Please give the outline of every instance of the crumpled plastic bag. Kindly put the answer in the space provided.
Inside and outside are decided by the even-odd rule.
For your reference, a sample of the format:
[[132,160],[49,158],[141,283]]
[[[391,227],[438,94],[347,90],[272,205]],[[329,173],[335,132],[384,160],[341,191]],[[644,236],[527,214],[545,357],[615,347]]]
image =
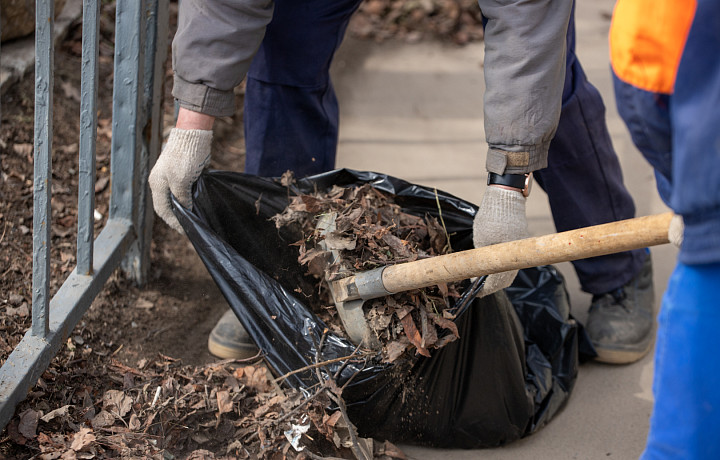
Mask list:
[[[477,285],[468,287],[456,303],[459,313],[455,320],[461,338],[432,353],[430,358],[415,356],[389,364],[377,360],[366,363],[340,362],[324,367],[325,376],[337,376],[338,385],[348,384],[342,394],[352,420],[363,437],[440,447],[473,448],[503,445],[530,434],[549,422],[568,400],[577,377],[579,358],[595,354],[580,324],[572,318],[563,278],[553,266],[521,270],[513,286],[494,295],[476,299]],[[195,186],[192,212],[174,202],[175,213],[196,250],[231,307],[261,351],[272,370],[278,377],[311,364],[350,356],[356,348],[348,339],[332,334],[327,336],[319,354],[316,348],[326,326],[312,313],[313,287],[297,260],[297,249],[289,245],[301,238],[291,227],[276,228],[269,218],[285,209],[292,194],[329,190],[333,185],[349,187],[367,183],[391,195],[406,213],[438,215],[438,200],[454,250],[472,249],[472,223],[477,207],[454,196],[382,174],[342,169],[302,179],[286,188],[278,178],[266,178],[232,172],[212,171],[203,173]],[[310,370],[289,375],[284,382],[303,391],[318,382]]]

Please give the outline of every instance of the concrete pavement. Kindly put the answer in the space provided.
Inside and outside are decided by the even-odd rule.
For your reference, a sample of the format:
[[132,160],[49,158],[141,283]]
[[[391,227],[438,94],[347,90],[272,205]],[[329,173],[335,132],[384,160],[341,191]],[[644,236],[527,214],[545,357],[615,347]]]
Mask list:
[[[28,36],[12,40],[2,44],[0,51],[1,58],[0,63],[0,94],[4,94],[12,85],[23,78],[34,66],[35,54],[35,38],[33,33]],[[53,30],[56,46],[64,39],[73,21],[82,16],[83,6],[82,0],[66,0],[63,10],[56,16]]]
[[[333,76],[341,107],[340,141],[337,166],[363,170],[373,170],[444,190],[475,203],[480,202],[486,182],[482,100],[484,88],[483,75],[483,44],[473,44],[462,48],[430,42],[415,44],[362,42],[347,37],[333,64]],[[637,458],[643,450],[652,406],[653,354],[631,365],[613,366],[591,363],[582,365],[575,388],[564,410],[548,425],[533,435],[502,448],[477,450],[441,450],[404,446],[406,454],[419,459],[556,459]],[[668,210],[657,196],[652,170],[636,150],[615,108],[608,61],[607,34],[614,0],[578,0],[576,13],[577,53],[590,81],[602,92],[608,111],[608,126],[625,174],[625,182],[635,200],[638,217]],[[537,187],[527,202],[531,233],[539,235],[555,232],[545,194]],[[652,248],[657,309],[675,261],[676,250],[669,246]],[[591,296],[580,291],[576,276],[569,262],[557,265],[566,277],[574,315],[583,323],[586,318]]]

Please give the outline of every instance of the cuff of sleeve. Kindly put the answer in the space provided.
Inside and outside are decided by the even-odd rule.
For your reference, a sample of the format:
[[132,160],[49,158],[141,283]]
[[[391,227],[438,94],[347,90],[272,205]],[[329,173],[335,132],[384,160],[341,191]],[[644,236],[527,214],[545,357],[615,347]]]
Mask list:
[[225,91],[218,90],[202,84],[188,82],[175,74],[172,94],[179,102],[181,107],[194,111],[217,117],[221,117],[232,116],[235,112],[235,99],[233,90]]
[[536,146],[527,146],[521,151],[509,151],[499,148],[491,146],[488,151],[486,162],[486,167],[487,171],[497,174],[526,174],[547,167],[547,156],[549,143]]
[[715,263],[720,262],[720,223],[720,209],[704,211],[701,215],[683,215],[684,227],[684,234],[678,258],[681,263],[688,265]]

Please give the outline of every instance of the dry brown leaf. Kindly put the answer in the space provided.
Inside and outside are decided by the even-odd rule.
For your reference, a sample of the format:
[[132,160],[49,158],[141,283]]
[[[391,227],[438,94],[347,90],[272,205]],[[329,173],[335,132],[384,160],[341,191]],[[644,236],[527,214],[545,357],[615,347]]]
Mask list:
[[130,410],[132,406],[132,399],[123,392],[116,390],[108,390],[103,397],[103,407],[112,413],[120,417],[124,417]]
[[439,254],[443,253],[446,249],[447,241],[445,230],[442,226],[437,219],[431,216],[427,216],[426,220],[427,222],[427,229],[430,239],[431,246],[435,252]]
[[453,342],[459,338],[453,335],[449,334],[440,338],[436,344],[436,348],[441,348],[448,344],[449,343]]
[[110,141],[112,137],[112,121],[109,117],[105,119],[98,119],[98,123],[97,132],[98,136],[104,136]]
[[[37,457],[41,460],[55,460],[59,458],[62,458],[63,453],[60,451],[51,451],[53,452],[42,453]],[[75,452],[73,451],[69,451],[73,453]]]
[[216,458],[214,454],[207,450],[203,449],[199,449],[192,452],[190,454],[187,458],[187,460],[213,460]]
[[47,423],[57,417],[67,417],[69,414],[69,409],[75,407],[72,405],[66,405],[62,407],[49,412],[39,419]]
[[434,323],[443,328],[451,331],[455,338],[459,338],[459,332],[456,323],[447,318],[443,317],[433,314],[430,315],[430,316]]
[[382,241],[384,242],[395,252],[396,258],[407,258],[413,256],[417,259],[417,254],[413,252],[409,246],[409,242],[401,239],[393,234],[387,233],[382,236]]
[[20,143],[18,144],[13,144],[13,150],[16,154],[24,156],[29,157],[32,155],[34,146],[30,143]]
[[200,400],[190,406],[190,408],[194,410],[205,409],[206,407],[206,403],[204,399],[200,399]]
[[[139,308],[148,310],[154,307],[154,303],[148,300],[141,297],[139,297],[135,303],[134,306],[135,308]],[[138,365],[138,367],[142,369],[143,366]]]
[[18,430],[25,438],[30,439],[34,439],[37,434],[37,428],[38,422],[40,418],[40,412],[36,411],[32,409],[28,409],[20,414],[20,421],[18,426]]
[[218,416],[224,413],[228,413],[233,411],[233,402],[231,397],[229,391],[223,390],[219,390],[216,395],[218,407]]
[[[77,460],[78,458],[78,453],[72,450],[68,450],[62,453],[62,454],[59,458],[62,460]],[[81,459],[87,458],[91,459],[95,457],[95,455],[88,452],[89,453],[85,454],[90,456],[83,456],[79,458],[83,458]]]
[[292,171],[288,170],[282,174],[280,181],[283,186],[288,187],[292,184],[294,183],[294,175]]
[[91,424],[94,428],[102,428],[112,426],[115,422],[115,416],[111,413],[105,410],[102,410],[92,419]]
[[77,452],[85,450],[97,439],[90,428],[83,427],[73,436],[73,440],[71,445],[71,449]]
[[61,197],[52,196],[51,201],[51,207],[53,212],[57,214],[61,213],[64,211],[65,207],[65,203]]
[[384,455],[389,457],[403,460],[407,460],[407,457],[402,450],[390,442],[389,441],[385,441],[382,446],[381,450],[377,454]]
[[334,427],[338,421],[342,416],[342,414],[340,411],[336,411],[330,415],[326,414],[324,418],[323,419],[323,423],[327,426]]
[[108,176],[101,176],[96,182],[94,186],[94,191],[97,195],[98,194],[104,191],[107,187],[109,183],[110,177]]
[[42,451],[46,451],[50,449],[54,449],[66,447],[60,435],[56,435],[57,438],[60,438],[59,441],[54,439],[45,433],[39,432],[37,438],[38,442]]
[[74,154],[78,153],[79,149],[79,144],[77,143],[67,144],[69,145],[60,146],[59,145],[58,150],[64,152],[62,153],[70,154]]
[[449,291],[447,283],[440,283],[436,285],[436,286],[443,297],[447,297],[449,293]]
[[412,318],[412,315],[408,314],[403,317],[400,320],[404,329],[405,334],[413,345],[417,348],[418,353],[426,357],[430,357],[429,351],[422,346],[422,338]]
[[140,429],[142,424],[139,418],[136,414],[132,414],[128,423],[128,428],[133,431],[136,431]]
[[325,242],[327,250],[354,250],[357,245],[357,240],[354,236],[340,234],[339,232],[333,232],[325,236]]
[[259,418],[263,416],[267,413],[268,413],[270,409],[270,405],[264,404],[266,405],[262,405],[254,410],[253,414],[255,418]]
[[72,99],[80,103],[80,92],[78,88],[73,85],[73,83],[65,80],[60,81],[60,86],[66,98]]
[[410,344],[406,341],[397,340],[387,344],[384,350],[385,361],[391,363],[393,362],[403,354]]
[[323,208],[321,201],[315,197],[308,195],[301,195],[300,199],[303,205],[299,207],[298,211],[301,210],[305,212],[313,213],[313,214],[321,212]]
[[238,379],[247,386],[258,391],[265,391],[269,388],[269,384],[266,369],[261,366],[247,366],[244,368],[243,375]]
[[10,307],[6,307],[6,314],[11,317],[16,316],[20,316],[18,317],[24,318],[29,316],[29,309],[28,304],[24,302],[17,308]]

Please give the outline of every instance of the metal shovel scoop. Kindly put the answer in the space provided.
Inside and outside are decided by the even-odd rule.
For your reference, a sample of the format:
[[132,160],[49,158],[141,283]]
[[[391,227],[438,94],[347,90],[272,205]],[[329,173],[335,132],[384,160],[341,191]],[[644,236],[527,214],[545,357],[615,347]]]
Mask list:
[[[363,305],[366,299],[362,298],[358,298],[345,300],[337,300],[333,282],[329,280],[328,272],[326,269],[325,274],[325,280],[329,288],[334,303],[345,330],[352,342],[357,345],[362,343],[364,346],[375,349],[381,347],[379,342],[368,326],[364,316]],[[316,230],[322,235],[327,237],[336,230],[336,223],[337,213],[331,212],[320,216],[316,225]],[[329,249],[325,239],[319,243],[321,248],[328,251],[331,256],[327,266],[331,266],[341,260],[340,259],[339,249]],[[367,297],[370,299],[383,296],[388,294],[381,294],[373,297]]]
[[[367,325],[362,308],[364,301],[397,293],[443,283],[454,282],[490,274],[599,256],[668,243],[668,230],[673,213],[669,212],[604,224],[558,233],[497,244],[414,261],[381,267],[334,281],[328,281],[329,288],[343,325],[352,342],[373,348],[379,348],[379,344]],[[321,217],[318,228],[325,232],[334,232],[334,214]],[[331,251],[336,261],[340,257],[337,251]]]

